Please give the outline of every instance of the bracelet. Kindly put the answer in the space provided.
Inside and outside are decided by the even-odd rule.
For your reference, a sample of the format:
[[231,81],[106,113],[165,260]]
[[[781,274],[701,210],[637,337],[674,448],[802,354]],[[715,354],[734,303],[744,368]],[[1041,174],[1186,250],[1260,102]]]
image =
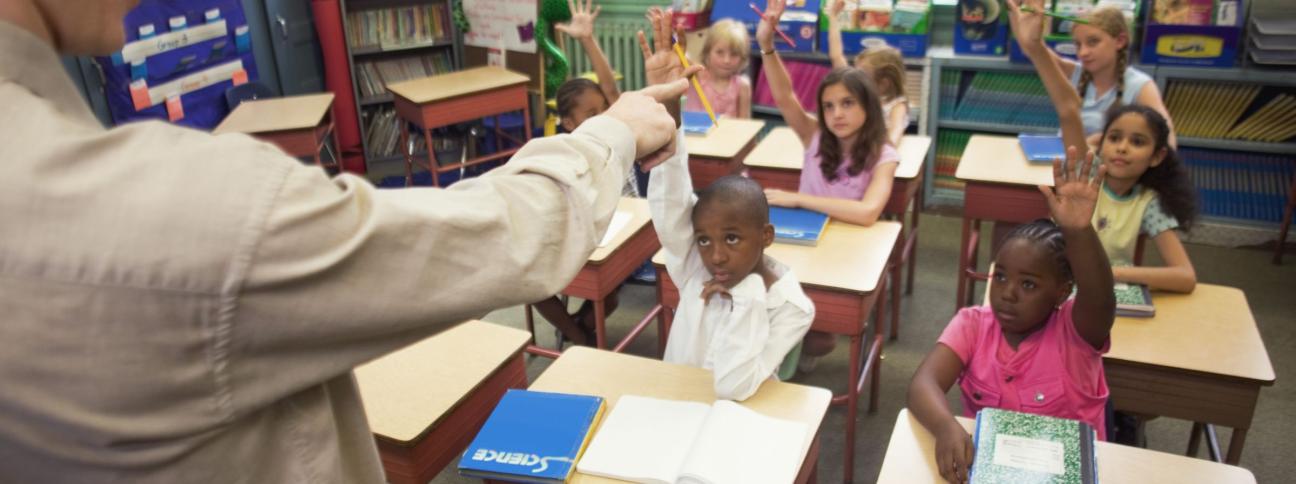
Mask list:
[[768,50],[761,50],[760,52],[762,56],[765,56],[770,55],[776,53],[775,49],[772,48]]

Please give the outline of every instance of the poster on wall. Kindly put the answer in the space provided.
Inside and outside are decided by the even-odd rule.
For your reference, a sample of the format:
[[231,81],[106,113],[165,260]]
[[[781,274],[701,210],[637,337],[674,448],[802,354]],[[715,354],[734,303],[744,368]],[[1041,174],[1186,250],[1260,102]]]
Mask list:
[[537,0],[463,0],[463,8],[471,29],[464,34],[464,45],[495,49],[502,48],[516,52],[536,53],[535,24],[537,12]]

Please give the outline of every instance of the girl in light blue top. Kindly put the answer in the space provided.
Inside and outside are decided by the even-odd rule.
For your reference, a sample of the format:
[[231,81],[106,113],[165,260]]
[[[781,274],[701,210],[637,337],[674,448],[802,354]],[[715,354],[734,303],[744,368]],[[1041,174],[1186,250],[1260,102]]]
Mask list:
[[1105,114],[1114,106],[1136,104],[1146,106],[1158,112],[1170,125],[1170,146],[1177,146],[1172,122],[1157,85],[1148,74],[1128,66],[1130,36],[1128,24],[1122,12],[1114,7],[1102,7],[1091,11],[1081,17],[1086,23],[1076,23],[1072,30],[1080,63],[1060,57],[1050,49],[1048,55],[1070,79],[1082,97],[1081,116],[1089,146],[1098,146]]

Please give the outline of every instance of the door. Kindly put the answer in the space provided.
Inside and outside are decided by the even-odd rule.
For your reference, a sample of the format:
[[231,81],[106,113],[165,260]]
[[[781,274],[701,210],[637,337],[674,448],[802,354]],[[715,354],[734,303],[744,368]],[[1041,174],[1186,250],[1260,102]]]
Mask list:
[[322,59],[309,1],[303,0],[264,0],[271,41],[273,48],[276,68],[282,93],[288,95],[323,92],[324,88]]

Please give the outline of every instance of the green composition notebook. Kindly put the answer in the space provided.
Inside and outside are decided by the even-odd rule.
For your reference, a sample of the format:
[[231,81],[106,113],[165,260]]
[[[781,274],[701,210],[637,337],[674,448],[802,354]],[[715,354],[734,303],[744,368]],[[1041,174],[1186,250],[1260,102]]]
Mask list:
[[1154,317],[1155,311],[1150,292],[1146,285],[1137,284],[1115,283],[1114,290],[1116,305],[1115,315],[1129,317]]
[[969,484],[1007,483],[1024,484],[1035,483],[1088,484],[1097,483],[1096,463],[1094,449],[1096,436],[1092,427],[1084,422],[991,408],[985,408],[977,413],[974,441],[975,455]]

